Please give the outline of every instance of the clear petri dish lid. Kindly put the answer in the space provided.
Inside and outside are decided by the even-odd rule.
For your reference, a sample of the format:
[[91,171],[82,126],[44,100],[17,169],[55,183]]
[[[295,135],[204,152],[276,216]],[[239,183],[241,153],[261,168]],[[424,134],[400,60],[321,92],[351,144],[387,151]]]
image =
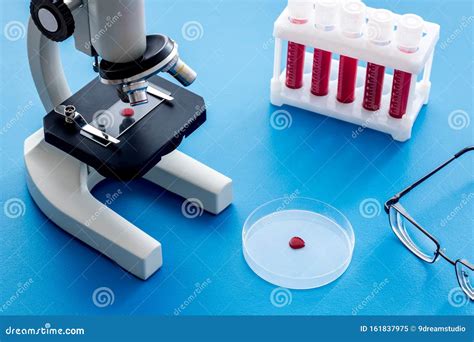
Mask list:
[[320,287],[332,282],[343,274],[351,262],[355,241],[354,234],[351,224],[341,212],[328,204],[314,199],[298,197],[299,198],[280,198],[264,204],[253,211],[244,223],[242,234],[243,254],[248,265],[259,277],[275,285],[291,289],[308,289]]

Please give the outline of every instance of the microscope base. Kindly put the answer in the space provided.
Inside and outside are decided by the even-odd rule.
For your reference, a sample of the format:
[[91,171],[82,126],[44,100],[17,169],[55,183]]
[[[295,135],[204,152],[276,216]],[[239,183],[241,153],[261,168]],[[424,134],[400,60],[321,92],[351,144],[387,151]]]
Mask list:
[[[92,188],[105,178],[80,161],[44,141],[44,130],[40,129],[25,140],[24,155],[27,172],[27,183],[31,196],[44,214],[61,228],[113,260],[127,271],[144,280],[151,276],[162,264],[162,252],[160,243],[96,199],[91,194]],[[228,206],[232,200],[232,180],[203,164],[176,150],[166,156],[143,177],[161,186],[168,190],[186,198],[197,198],[202,204],[204,210],[217,214]]]

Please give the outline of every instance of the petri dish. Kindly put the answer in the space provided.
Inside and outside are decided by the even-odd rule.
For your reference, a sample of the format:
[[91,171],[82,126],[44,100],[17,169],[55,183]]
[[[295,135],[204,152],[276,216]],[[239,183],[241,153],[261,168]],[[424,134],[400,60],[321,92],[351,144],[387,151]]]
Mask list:
[[[351,261],[355,242],[354,232],[349,221],[340,211],[326,203],[310,198],[296,197],[298,198],[281,198],[265,203],[253,211],[246,220],[243,227],[242,235],[243,255],[250,268],[261,278],[275,285],[291,289],[308,289],[320,287],[330,283],[340,277],[348,267]],[[291,242],[296,241],[304,241],[304,248],[300,245],[296,247]]]

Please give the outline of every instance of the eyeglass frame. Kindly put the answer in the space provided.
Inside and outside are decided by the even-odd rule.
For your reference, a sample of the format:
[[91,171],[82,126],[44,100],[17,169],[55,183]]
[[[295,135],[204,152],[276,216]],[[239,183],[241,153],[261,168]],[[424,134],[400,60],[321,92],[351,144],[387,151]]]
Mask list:
[[[422,183],[461,156],[470,151],[474,151],[474,146],[470,146],[465,148],[464,148],[458,152],[452,157],[424,176],[414,183],[395,195],[385,202],[384,207],[385,212],[388,213],[390,225],[395,234],[402,244],[413,254],[423,261],[431,264],[438,260],[440,256],[455,267],[456,278],[460,287],[466,295],[471,301],[474,301],[474,297],[466,291],[460,281],[457,264],[461,263],[472,271],[474,271],[474,265],[465,259],[460,259],[454,260],[446,255],[437,239],[414,220],[403,207],[399,202],[401,198]],[[419,255],[406,244],[396,231],[392,223],[392,219],[390,215],[390,208],[392,208],[406,219],[431,240],[436,244],[436,251],[433,260],[427,260]]]

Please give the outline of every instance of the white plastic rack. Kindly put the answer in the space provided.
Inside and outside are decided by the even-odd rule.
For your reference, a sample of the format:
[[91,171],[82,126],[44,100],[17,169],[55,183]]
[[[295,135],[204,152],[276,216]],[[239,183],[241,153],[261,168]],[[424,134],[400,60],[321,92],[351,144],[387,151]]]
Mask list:
[[[361,37],[355,38],[347,37],[337,23],[330,31],[317,28],[314,13],[309,15],[306,24],[295,24],[289,21],[290,13],[288,6],[281,14],[274,24],[275,47],[273,77],[271,81],[271,103],[276,106],[289,105],[355,124],[365,128],[369,128],[390,134],[395,140],[405,141],[410,138],[413,125],[422,107],[428,102],[431,85],[430,78],[433,56],[436,44],[439,38],[440,26],[434,23],[424,22],[423,33],[416,52],[410,53],[402,52],[394,40],[385,45],[378,45],[371,42],[367,24],[363,29]],[[358,67],[355,101],[347,104],[339,102],[336,98],[337,90],[337,79],[339,64],[338,60],[333,58],[331,65],[331,79],[329,85],[329,93],[324,96],[316,96],[311,93],[312,53],[306,52],[303,82],[303,87],[298,89],[291,89],[286,86],[286,68],[281,72],[282,52],[282,41],[290,41],[310,47],[332,52],[333,56],[338,54],[373,63],[412,74],[407,110],[404,116],[399,119],[389,116],[389,110],[393,75],[386,73],[385,76],[381,106],[378,111],[369,111],[363,108],[362,103],[366,71],[365,67]],[[365,20],[368,21],[375,9],[367,7]],[[401,16],[394,13],[394,30],[396,30]]]

